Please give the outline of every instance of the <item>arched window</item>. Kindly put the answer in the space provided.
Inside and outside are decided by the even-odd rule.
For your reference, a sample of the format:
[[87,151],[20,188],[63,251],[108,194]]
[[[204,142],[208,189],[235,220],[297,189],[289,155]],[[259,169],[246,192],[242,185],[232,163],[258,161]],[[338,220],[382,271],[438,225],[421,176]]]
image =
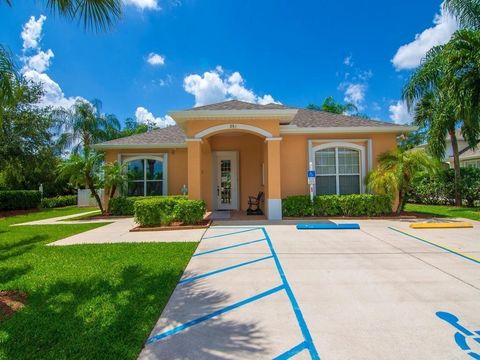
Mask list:
[[361,192],[361,151],[352,148],[342,147],[329,147],[320,149],[315,152],[316,184],[316,194],[320,195],[335,194],[339,195],[348,194],[356,194]]
[[127,193],[128,196],[143,196],[166,195],[165,183],[164,158],[133,158],[135,159],[126,160],[128,180]]

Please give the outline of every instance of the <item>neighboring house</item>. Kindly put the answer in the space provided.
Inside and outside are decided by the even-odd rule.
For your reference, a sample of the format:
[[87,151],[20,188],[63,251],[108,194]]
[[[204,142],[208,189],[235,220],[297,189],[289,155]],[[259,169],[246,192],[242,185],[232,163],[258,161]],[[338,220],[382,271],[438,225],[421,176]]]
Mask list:
[[269,219],[282,219],[282,199],[289,195],[308,194],[307,173],[310,161],[314,164],[316,171],[316,194],[348,194],[365,192],[364,176],[375,166],[378,154],[396,148],[396,137],[415,128],[361,118],[294,108],[276,104],[260,105],[233,100],[170,113],[177,125],[98,144],[95,148],[106,151],[106,161],[126,163],[129,175],[128,192],[130,196],[179,194],[186,184],[190,198],[205,200],[208,210],[245,210],[248,206],[248,196],[256,196],[259,191],[265,192],[264,209]]
[[[464,138],[460,129],[457,129],[456,133],[460,158],[460,167],[473,167],[480,168],[480,143],[475,150],[470,148],[470,147]],[[443,161],[453,168],[453,153],[450,136],[448,134],[446,138],[446,146],[445,157]],[[426,148],[428,144],[423,144],[417,147],[420,148]]]

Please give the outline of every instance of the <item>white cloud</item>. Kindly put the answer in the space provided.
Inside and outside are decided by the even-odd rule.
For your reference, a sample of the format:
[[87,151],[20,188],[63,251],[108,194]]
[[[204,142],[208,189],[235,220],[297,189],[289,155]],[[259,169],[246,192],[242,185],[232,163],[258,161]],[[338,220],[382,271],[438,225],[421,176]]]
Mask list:
[[363,103],[365,99],[365,93],[367,88],[367,84],[351,83],[349,84],[348,84],[345,90],[344,97],[344,101],[354,104],[358,109],[360,111],[364,109],[363,104]]
[[24,26],[21,35],[23,42],[23,55],[21,58],[23,65],[21,72],[25,78],[33,82],[40,84],[44,90],[44,94],[39,103],[40,106],[69,107],[74,104],[77,99],[83,99],[79,97],[65,97],[61,87],[45,73],[49,68],[51,59],[55,56],[51,49],[44,51],[40,48],[40,41],[42,37],[42,30],[43,24],[46,18],[43,14],[37,20],[33,15]]
[[143,107],[137,107],[135,114],[136,121],[139,123],[145,124],[152,128],[154,127],[163,128],[171,125],[175,125],[175,121],[168,115],[161,117],[156,117],[149,111]]
[[147,61],[150,65],[155,66],[160,66],[165,64],[165,56],[151,52],[148,56]]
[[131,6],[135,7],[140,10],[159,10],[161,9],[158,3],[158,0],[123,0],[123,3],[127,6]]
[[25,71],[32,70],[42,73],[46,71],[50,65],[50,60],[54,57],[54,53],[50,48],[46,51],[39,50],[36,55],[28,56],[23,58],[24,63]]
[[184,78],[184,87],[185,91],[195,96],[195,106],[199,106],[232,99],[253,103],[265,104],[270,103],[279,103],[271,95],[267,94],[263,96],[256,95],[252,90],[245,87],[245,81],[239,72],[234,72],[229,76],[225,76],[222,66],[218,66],[213,70],[206,72],[202,75],[194,74],[189,75]]
[[408,110],[406,103],[400,100],[395,103],[389,106],[390,118],[394,123],[399,124],[406,124],[411,123],[413,119],[411,115]]
[[37,21],[33,15],[27,22],[23,27],[23,31],[21,33],[21,37],[23,41],[23,50],[25,51],[29,49],[34,49],[38,48],[41,37],[43,24],[47,16],[41,15]]
[[393,58],[392,62],[397,71],[407,69],[412,69],[418,66],[423,58],[430,49],[435,46],[444,44],[449,41],[453,33],[458,29],[458,25],[454,17],[443,9],[443,3],[439,14],[436,14],[433,22],[434,26],[427,29],[415,36],[415,40],[400,47]]

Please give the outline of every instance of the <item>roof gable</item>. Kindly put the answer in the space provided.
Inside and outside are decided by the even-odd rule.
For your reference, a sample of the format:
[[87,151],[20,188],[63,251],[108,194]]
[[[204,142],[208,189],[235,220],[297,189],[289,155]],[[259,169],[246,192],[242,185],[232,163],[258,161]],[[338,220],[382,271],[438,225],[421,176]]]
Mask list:
[[284,109],[292,109],[281,104],[272,103],[263,105],[255,103],[251,103],[237,100],[231,100],[222,102],[191,108],[184,111],[212,110],[261,110]]

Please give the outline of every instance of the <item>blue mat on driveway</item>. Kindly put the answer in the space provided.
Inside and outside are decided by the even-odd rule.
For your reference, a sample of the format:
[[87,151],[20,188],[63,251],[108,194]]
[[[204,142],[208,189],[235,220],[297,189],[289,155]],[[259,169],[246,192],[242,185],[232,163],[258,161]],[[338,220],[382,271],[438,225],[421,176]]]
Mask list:
[[297,224],[296,227],[299,230],[337,230],[356,229],[360,229],[360,225],[355,223],[342,223],[338,224],[332,223],[318,223],[314,224]]

